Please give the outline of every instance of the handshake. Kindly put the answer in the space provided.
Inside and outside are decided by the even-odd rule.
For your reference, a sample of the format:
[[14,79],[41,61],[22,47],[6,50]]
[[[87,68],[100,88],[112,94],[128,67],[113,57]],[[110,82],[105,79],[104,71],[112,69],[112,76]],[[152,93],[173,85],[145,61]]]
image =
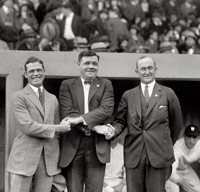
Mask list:
[[98,125],[94,126],[92,130],[98,133],[99,134],[100,134],[104,135],[107,140],[111,139],[115,134],[115,128],[110,124],[106,124],[108,125]]
[[115,128],[111,125],[110,124],[104,125],[98,125],[94,126],[91,130],[85,125],[82,117],[67,117],[63,119],[60,124],[60,128],[61,128],[59,132],[67,132],[71,130],[72,125],[77,125],[77,128],[81,131],[85,133],[85,135],[88,135],[88,137],[91,133],[91,131],[95,131],[96,133],[104,135],[106,139],[111,139],[115,134]]

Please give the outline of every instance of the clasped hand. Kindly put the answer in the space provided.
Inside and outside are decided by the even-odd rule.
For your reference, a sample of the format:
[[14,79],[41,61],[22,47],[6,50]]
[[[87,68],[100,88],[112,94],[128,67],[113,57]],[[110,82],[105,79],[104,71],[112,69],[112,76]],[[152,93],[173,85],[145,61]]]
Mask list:
[[115,134],[115,129],[112,125],[108,124],[106,125],[97,125],[93,127],[93,130],[97,132],[99,134],[105,135],[105,137],[107,140],[112,138]]

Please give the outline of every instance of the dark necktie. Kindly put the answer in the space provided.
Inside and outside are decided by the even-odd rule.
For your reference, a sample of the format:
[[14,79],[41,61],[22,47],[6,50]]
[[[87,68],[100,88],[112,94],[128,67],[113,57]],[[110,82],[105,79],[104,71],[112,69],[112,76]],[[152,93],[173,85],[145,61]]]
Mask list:
[[150,95],[149,97],[148,85],[146,85],[145,87],[144,94],[147,105],[149,103]]
[[44,109],[44,92],[42,92],[41,88],[38,88],[39,98],[40,101]]
[[90,81],[88,80],[86,80],[85,79],[84,84],[88,84],[91,85],[92,83],[91,79]]

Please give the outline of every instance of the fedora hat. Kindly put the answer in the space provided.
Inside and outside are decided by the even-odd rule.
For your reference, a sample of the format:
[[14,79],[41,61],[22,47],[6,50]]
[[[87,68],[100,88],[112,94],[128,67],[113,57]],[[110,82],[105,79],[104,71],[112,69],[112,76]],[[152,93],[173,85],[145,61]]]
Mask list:
[[52,41],[57,40],[60,36],[60,30],[59,26],[54,19],[49,17],[50,18],[45,19],[41,25],[39,31],[39,32],[41,36],[41,37],[45,37],[46,38],[50,41]]
[[160,53],[166,52],[167,51],[171,51],[173,47],[172,46],[171,42],[167,41],[163,41],[165,42],[160,43],[159,50]]

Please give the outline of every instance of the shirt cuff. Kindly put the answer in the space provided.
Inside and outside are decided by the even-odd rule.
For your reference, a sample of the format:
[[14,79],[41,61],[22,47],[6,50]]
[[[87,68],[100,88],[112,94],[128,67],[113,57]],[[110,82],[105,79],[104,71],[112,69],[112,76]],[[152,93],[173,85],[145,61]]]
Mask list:
[[83,125],[87,125],[87,124],[83,117],[81,116],[80,116],[83,122]]

